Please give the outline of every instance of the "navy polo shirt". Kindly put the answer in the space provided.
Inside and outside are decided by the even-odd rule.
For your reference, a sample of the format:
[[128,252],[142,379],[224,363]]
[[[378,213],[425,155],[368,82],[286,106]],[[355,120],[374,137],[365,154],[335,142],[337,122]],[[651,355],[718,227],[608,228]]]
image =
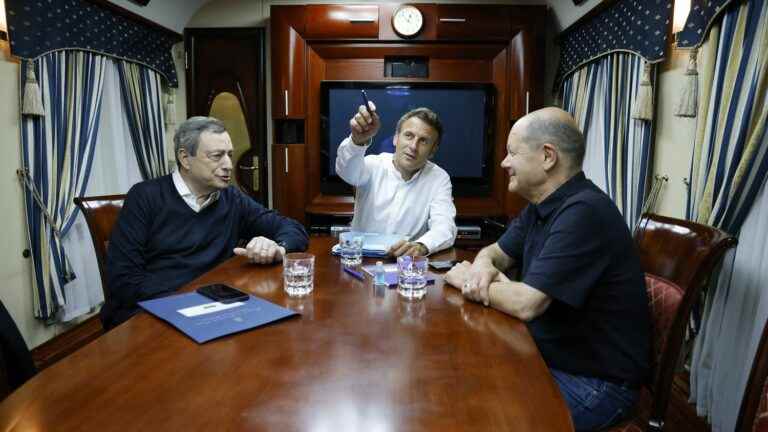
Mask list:
[[529,204],[512,223],[498,242],[499,247],[521,265],[523,282],[549,296],[553,300],[545,312],[527,324],[548,367],[579,375],[600,378],[608,381],[638,385],[644,380],[649,368],[649,349],[650,321],[644,276],[634,242],[622,216],[612,200],[580,172],[537,205]]

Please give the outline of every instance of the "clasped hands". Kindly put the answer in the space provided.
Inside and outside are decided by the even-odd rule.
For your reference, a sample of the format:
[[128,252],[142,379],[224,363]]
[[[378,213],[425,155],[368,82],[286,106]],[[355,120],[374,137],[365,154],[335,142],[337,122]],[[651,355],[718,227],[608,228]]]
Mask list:
[[233,251],[235,255],[247,257],[252,262],[259,264],[269,264],[281,261],[286,252],[285,248],[279,245],[274,241],[265,237],[255,237],[249,241],[245,248],[235,247]]
[[490,306],[490,288],[492,284],[497,283],[512,282],[503,273],[490,264],[478,263],[473,264],[468,261],[464,261],[455,265],[445,276],[445,281],[449,284],[461,290],[463,296],[472,301],[484,304],[486,306]]

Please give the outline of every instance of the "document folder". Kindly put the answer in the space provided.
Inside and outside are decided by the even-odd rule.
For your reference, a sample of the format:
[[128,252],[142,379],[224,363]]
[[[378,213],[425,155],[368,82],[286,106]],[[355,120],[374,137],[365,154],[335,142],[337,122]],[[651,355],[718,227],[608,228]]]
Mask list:
[[201,344],[220,337],[254,328],[298,314],[297,313],[262,299],[252,296],[245,302],[226,304],[215,302],[195,292],[190,292],[156,299],[139,302],[139,306],[159,318],[168,322],[192,339]]

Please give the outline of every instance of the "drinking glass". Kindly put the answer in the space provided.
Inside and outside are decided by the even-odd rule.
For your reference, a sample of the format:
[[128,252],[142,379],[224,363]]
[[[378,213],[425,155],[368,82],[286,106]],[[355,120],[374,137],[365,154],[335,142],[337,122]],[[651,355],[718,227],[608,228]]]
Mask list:
[[425,256],[412,256],[406,255],[398,257],[397,261],[398,265],[398,291],[401,296],[407,299],[417,300],[423,298],[426,294],[427,272],[429,259]]
[[298,297],[307,295],[313,291],[313,280],[315,256],[307,253],[289,253],[284,256],[283,263],[284,287],[287,294],[292,297]]
[[357,232],[345,232],[340,235],[340,243],[341,263],[345,266],[356,266],[362,264],[362,258],[363,236]]

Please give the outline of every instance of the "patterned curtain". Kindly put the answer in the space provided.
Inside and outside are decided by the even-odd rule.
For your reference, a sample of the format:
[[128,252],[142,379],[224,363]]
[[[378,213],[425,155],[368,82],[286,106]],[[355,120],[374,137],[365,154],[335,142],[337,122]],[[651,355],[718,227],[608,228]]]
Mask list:
[[168,170],[164,142],[164,125],[162,99],[161,77],[158,73],[146,67],[130,62],[119,60],[117,62],[122,99],[128,122],[133,145],[143,180],[147,180],[167,174]]
[[707,61],[700,66],[701,102],[698,114],[699,121],[691,165],[691,186],[687,211],[689,218],[739,235],[739,247],[727,256],[713,288],[708,290],[700,331],[695,340],[691,367],[691,397],[695,400],[699,414],[709,416],[713,431],[733,431],[749,370],[763,324],[768,316],[768,303],[766,267],[768,260],[765,244],[768,237],[768,196],[766,192],[766,176],[768,172],[768,138],[766,128],[768,117],[768,25],[768,0],[746,0],[732,4],[726,9],[721,21],[712,27],[707,41],[701,48]]
[[40,57],[34,64],[40,84],[45,114],[41,117],[23,116],[21,129],[22,141],[23,167],[19,173],[25,186],[25,205],[36,290],[34,297],[34,312],[36,317],[49,321],[65,302],[64,285],[74,278],[61,243],[74,220],[75,212],[73,198],[83,194],[90,172],[98,130],[106,57],[82,51],[59,51]]
[[648,183],[649,161],[652,142],[652,123],[631,118],[632,106],[637,96],[643,69],[643,59],[633,54],[619,52],[609,54],[580,68],[566,78],[563,83],[563,108],[572,114],[584,133],[587,147],[584,164],[585,174],[612,198],[623,215],[628,226],[631,230],[640,217]]

